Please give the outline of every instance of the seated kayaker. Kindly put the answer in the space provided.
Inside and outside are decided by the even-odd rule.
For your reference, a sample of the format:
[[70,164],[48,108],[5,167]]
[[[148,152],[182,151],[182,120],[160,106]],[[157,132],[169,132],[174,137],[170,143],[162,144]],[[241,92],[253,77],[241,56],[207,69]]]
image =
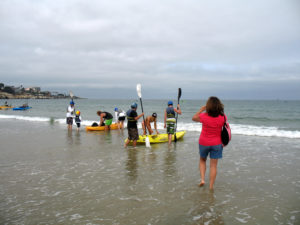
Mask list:
[[[142,122],[143,134],[146,135],[146,128],[151,136],[152,132],[153,134],[153,130],[151,129],[151,125],[152,121],[154,123],[154,127],[156,131],[156,134],[160,134],[159,133],[157,129],[157,123],[156,125],[157,119],[157,114],[155,112],[150,116],[146,117],[145,121]],[[145,125],[146,123],[146,127]]]
[[110,128],[111,123],[112,125],[112,121],[113,117],[111,113],[107,112],[97,111],[97,115],[100,116],[100,121],[99,126],[103,125],[103,122],[105,126],[105,130],[109,130]]

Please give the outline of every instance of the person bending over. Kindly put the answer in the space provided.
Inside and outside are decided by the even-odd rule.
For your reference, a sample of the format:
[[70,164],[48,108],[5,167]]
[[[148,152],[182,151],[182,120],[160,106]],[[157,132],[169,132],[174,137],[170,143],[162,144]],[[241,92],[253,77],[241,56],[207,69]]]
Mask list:
[[[157,129],[157,123],[156,125],[157,119],[157,114],[155,112],[150,116],[146,117],[145,121],[142,122],[143,134],[144,135],[146,135],[147,132],[146,132],[148,129],[149,134],[152,135],[153,131],[151,128],[151,124],[153,121],[154,125],[154,129],[156,130],[156,134],[160,134],[159,133]],[[146,127],[145,125],[146,123]]]
[[108,112],[98,111],[97,110],[97,115],[100,116],[100,122],[99,126],[103,126],[103,124],[105,125],[105,129],[106,131],[110,129],[110,125],[112,124],[112,120],[113,118],[112,114]]

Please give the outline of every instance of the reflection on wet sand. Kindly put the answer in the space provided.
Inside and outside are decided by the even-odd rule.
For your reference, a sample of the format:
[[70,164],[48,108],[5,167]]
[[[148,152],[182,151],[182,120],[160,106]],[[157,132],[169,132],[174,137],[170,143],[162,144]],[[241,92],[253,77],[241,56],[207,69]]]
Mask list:
[[75,145],[81,145],[81,136],[80,131],[76,131],[75,136]]
[[137,154],[137,150],[134,148],[129,148],[127,151],[127,155],[126,168],[127,174],[130,181],[134,181],[135,182],[138,176],[138,171]]
[[72,145],[73,145],[73,139],[72,130],[69,130],[68,128],[67,132],[67,136],[66,141],[67,139],[67,144]]
[[166,177],[168,177],[175,176],[177,171],[176,164],[176,148],[167,148],[169,149],[165,151],[164,164],[164,173]]

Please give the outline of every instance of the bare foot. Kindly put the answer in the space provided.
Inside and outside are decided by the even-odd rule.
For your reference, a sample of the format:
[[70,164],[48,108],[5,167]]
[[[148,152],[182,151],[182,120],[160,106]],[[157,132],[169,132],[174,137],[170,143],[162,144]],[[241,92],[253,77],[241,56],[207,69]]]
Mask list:
[[201,182],[197,185],[200,187],[204,186],[205,182]]

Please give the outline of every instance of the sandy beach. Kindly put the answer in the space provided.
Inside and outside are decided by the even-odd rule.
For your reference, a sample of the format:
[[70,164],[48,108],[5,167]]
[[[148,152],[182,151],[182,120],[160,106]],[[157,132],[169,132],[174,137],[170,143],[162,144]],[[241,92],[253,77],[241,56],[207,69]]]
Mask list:
[[[182,141],[170,147],[166,144],[154,145],[149,150],[142,145],[135,148],[123,149],[123,141],[127,136],[127,132],[115,131],[98,133],[67,131],[65,125],[45,123],[33,123],[29,121],[0,120],[0,126],[5,128],[0,130],[1,138],[1,156],[0,160],[1,170],[1,199],[0,216],[1,224],[298,224],[300,220],[299,193],[300,189],[300,169],[298,164],[300,157],[300,139],[275,138],[235,135],[229,146],[225,148],[223,158],[220,163],[214,192],[209,191],[208,184],[202,188],[197,187],[200,178],[198,168],[198,132],[188,132]],[[17,125],[21,129],[14,129]],[[28,132],[21,132],[22,128]]]

